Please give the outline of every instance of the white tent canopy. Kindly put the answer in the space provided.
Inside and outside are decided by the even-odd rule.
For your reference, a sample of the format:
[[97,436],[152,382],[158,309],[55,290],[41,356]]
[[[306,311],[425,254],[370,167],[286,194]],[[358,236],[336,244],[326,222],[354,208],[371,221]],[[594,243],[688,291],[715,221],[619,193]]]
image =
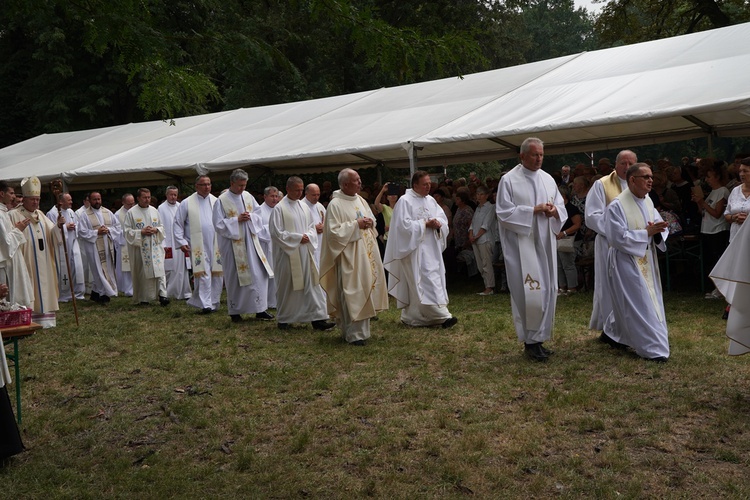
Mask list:
[[513,157],[524,137],[535,135],[545,140],[545,153],[554,154],[620,148],[707,136],[750,136],[750,86],[745,73],[750,61],[750,23],[705,32],[568,56],[535,63],[440,80],[314,100],[222,112],[173,120],[174,124],[159,121],[56,134],[46,134],[0,150],[0,177],[13,182],[34,174],[45,180],[60,176],[74,189],[122,184],[156,184],[239,167],[302,173],[377,166],[408,167],[410,153],[417,148],[420,165],[441,165]]

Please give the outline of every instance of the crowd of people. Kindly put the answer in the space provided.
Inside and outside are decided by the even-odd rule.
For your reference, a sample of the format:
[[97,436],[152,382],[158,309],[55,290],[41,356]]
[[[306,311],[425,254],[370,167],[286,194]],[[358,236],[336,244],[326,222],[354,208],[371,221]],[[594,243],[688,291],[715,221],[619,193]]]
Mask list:
[[[40,210],[41,184],[36,176],[22,180],[20,193],[0,180],[0,294],[33,310],[32,319],[46,328],[55,326],[59,302],[88,299],[104,305],[121,293],[137,304],[169,306],[171,299],[184,300],[200,314],[217,313],[223,289],[230,321],[275,320],[280,331],[308,321],[317,331],[337,328],[348,345],[363,346],[370,337],[370,322],[389,307],[388,294],[394,297],[405,325],[453,327],[459,320],[448,310],[447,267],[481,275],[483,297],[509,291],[515,331],[528,359],[546,362],[554,353],[543,344],[551,339],[557,298],[580,290],[577,260],[585,254],[594,261],[594,296],[589,328],[598,332],[600,341],[650,361],[667,362],[670,353],[657,250],[665,251],[668,236],[699,231],[703,243],[705,264],[718,287],[705,297],[723,297],[739,305],[728,321],[731,354],[750,353],[750,304],[744,291],[750,284],[750,270],[741,257],[750,244],[750,230],[743,224],[750,209],[750,159],[740,154],[730,166],[707,158],[675,165],[666,160],[639,162],[635,151],[622,150],[612,166],[606,157],[595,168],[579,165],[550,174],[543,170],[544,143],[531,137],[520,145],[520,163],[499,178],[446,180],[436,183],[426,171],[416,171],[405,190],[395,181],[365,189],[357,171],[347,168],[338,173],[338,190],[289,177],[283,190],[271,185],[256,196],[247,191],[248,174],[240,168],[230,173],[229,188],[214,196],[209,175],[197,176],[192,194],[181,201],[177,186],[166,187],[166,201],[156,206],[148,188],[124,196],[116,213],[103,206],[101,192],[91,192],[74,212],[70,193],[57,193],[57,204],[45,214]],[[0,385],[10,378],[6,367],[0,368]]]
[[[549,174],[542,169],[543,143],[533,137],[522,145],[519,165],[499,177],[481,180],[473,173],[466,179],[435,181],[423,171],[406,186],[391,182],[364,187],[356,171],[344,170],[336,191],[329,181],[318,186],[293,175],[282,189],[270,185],[257,195],[247,192],[247,175],[241,168],[231,173],[228,188],[215,197],[209,175],[201,175],[195,181],[193,193],[181,200],[177,186],[167,186],[163,203],[157,205],[146,187],[122,196],[116,213],[102,206],[102,193],[90,192],[76,211],[69,193],[58,193],[56,205],[45,214],[39,208],[42,184],[34,177],[22,181],[20,193],[0,182],[0,218],[4,236],[0,245],[0,281],[9,284],[10,300],[33,308],[33,320],[46,327],[54,326],[58,302],[86,298],[104,304],[121,293],[137,303],[169,305],[171,299],[184,300],[201,314],[210,314],[218,310],[222,291],[226,289],[228,314],[234,323],[251,314],[258,320],[275,320],[281,330],[308,321],[315,329],[333,329],[339,313],[354,321],[363,321],[362,307],[373,313],[382,308],[381,287],[396,299],[404,324],[453,326],[458,320],[447,310],[446,268],[482,278],[481,297],[510,291],[518,336],[527,345],[540,345],[549,338],[556,296],[577,293],[593,275],[594,300],[589,328],[602,332],[602,339],[613,345],[622,344],[614,327],[615,288],[606,283],[615,273],[610,254],[618,248],[609,210],[622,191],[639,192],[639,179],[647,179],[645,219],[660,230],[646,236],[666,239],[666,234],[701,233],[705,269],[712,269],[750,210],[750,162],[740,154],[731,165],[705,158],[674,165],[666,160],[639,162],[635,151],[623,150],[612,163],[603,157],[595,168],[581,164]],[[373,270],[367,280],[377,291],[372,304],[348,310],[342,302],[349,297],[327,293],[344,282],[331,281],[331,250],[341,259],[349,254],[332,243],[355,229],[339,246],[371,234],[384,275]],[[658,259],[649,257],[648,296],[655,297],[660,293]],[[350,226],[329,226],[329,209],[336,206],[339,225],[352,215],[342,208],[355,200],[357,204]],[[343,335],[352,343],[367,340],[362,325]],[[635,188],[629,186],[628,171],[636,165],[649,170],[636,178]],[[667,350],[643,351],[644,357],[667,359]],[[623,204],[619,231],[627,227],[629,203]],[[543,348],[529,347],[535,359],[547,358]],[[585,258],[594,271],[585,275],[578,263]],[[356,274],[346,273],[344,281],[357,290],[361,283],[348,283]],[[716,288],[706,298],[722,297]],[[641,234],[620,248],[641,240]]]

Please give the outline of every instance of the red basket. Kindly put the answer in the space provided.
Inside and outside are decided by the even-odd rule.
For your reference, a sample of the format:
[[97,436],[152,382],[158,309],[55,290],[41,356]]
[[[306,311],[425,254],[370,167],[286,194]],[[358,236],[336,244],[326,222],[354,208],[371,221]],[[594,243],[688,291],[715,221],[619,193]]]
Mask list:
[[31,323],[32,311],[31,309],[23,309],[23,310],[0,312],[0,327],[8,327],[29,325]]

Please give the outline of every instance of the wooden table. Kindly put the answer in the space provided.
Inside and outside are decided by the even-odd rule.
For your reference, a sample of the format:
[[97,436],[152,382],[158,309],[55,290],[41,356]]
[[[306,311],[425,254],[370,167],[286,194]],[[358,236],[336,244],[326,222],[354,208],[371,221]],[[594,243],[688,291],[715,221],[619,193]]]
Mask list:
[[16,399],[17,421],[20,426],[22,421],[21,398],[20,356],[18,340],[22,338],[30,336],[36,332],[36,330],[41,329],[41,325],[32,322],[28,325],[2,328],[0,330],[4,345],[13,345],[13,354],[9,354],[6,349],[6,358],[13,362],[15,373],[14,381],[16,392]]

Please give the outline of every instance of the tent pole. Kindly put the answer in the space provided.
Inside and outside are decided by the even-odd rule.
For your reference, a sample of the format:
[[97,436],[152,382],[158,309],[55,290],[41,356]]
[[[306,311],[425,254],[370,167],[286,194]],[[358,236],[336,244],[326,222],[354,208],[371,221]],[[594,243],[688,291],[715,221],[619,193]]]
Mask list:
[[713,157],[713,145],[712,134],[709,133],[707,136],[708,157]]
[[417,153],[416,149],[413,143],[409,141],[407,148],[409,158],[410,172],[410,179],[416,171]]

